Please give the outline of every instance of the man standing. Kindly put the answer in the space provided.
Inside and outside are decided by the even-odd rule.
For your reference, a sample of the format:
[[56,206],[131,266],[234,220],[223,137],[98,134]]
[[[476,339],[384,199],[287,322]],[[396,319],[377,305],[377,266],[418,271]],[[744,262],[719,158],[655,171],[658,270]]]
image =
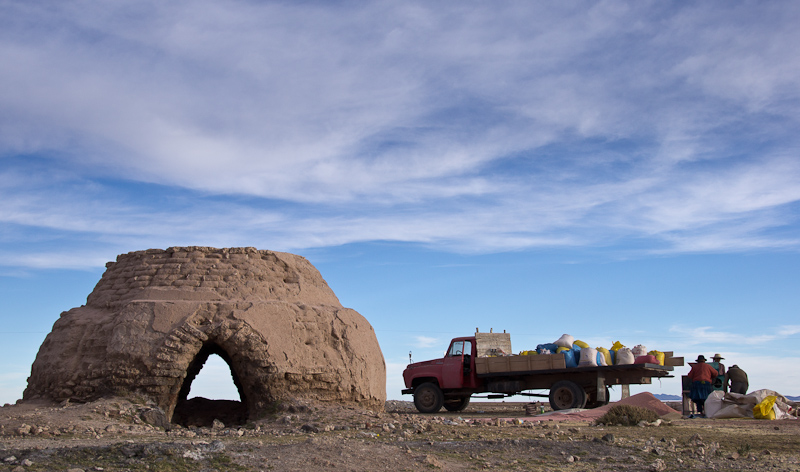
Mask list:
[[706,359],[703,355],[699,355],[695,364],[690,364],[692,366],[688,376],[692,383],[690,393],[690,398],[697,406],[698,411],[701,416],[705,416],[704,411],[704,404],[708,396],[713,390],[713,381],[718,375],[718,370],[706,363]]
[[727,377],[730,382],[730,392],[735,393],[746,394],[749,387],[748,377],[745,371],[738,367],[738,365],[733,365],[727,372]]

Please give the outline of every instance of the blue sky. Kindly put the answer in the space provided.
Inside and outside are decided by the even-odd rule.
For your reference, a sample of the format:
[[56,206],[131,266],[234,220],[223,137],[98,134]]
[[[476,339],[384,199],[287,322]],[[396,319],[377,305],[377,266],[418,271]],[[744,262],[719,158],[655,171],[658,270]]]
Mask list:
[[[400,2],[45,2],[0,0],[0,119],[0,307],[3,325],[0,403],[19,399],[38,347],[61,312],[84,303],[107,262],[128,251],[189,245],[254,247],[301,254],[314,263],[345,305],[362,313],[375,327],[387,364],[389,398],[399,398],[400,374],[411,350],[416,361],[441,355],[449,338],[490,329],[511,331],[514,350],[528,349],[566,333],[598,346],[643,344],[690,358],[719,352],[751,373],[751,386],[797,396],[800,378],[784,373],[800,360],[794,348],[800,338],[798,274],[800,241],[800,61],[798,57],[800,6],[793,2]],[[653,392],[678,393],[677,381],[667,380],[647,388]]]

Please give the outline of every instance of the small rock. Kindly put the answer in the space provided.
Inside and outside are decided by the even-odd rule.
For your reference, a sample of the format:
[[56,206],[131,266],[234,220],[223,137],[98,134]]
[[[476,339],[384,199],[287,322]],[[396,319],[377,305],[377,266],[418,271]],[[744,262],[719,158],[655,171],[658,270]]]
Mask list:
[[147,424],[158,427],[168,430],[171,428],[171,424],[168,420],[165,413],[159,408],[154,408],[145,411],[141,413],[141,419]]
[[426,455],[423,462],[435,468],[442,468],[443,466],[441,462],[436,458],[435,457],[430,455]]
[[687,441],[687,445],[698,445],[702,444],[702,439],[700,435],[698,434],[693,434]]
[[212,429],[217,430],[223,429],[225,426],[223,422],[217,419],[214,419],[212,423]]
[[320,430],[317,426],[310,424],[304,424],[301,426],[301,430],[308,433],[316,433],[320,432]]
[[4,458],[4,462],[7,463],[12,463],[16,461],[18,459],[14,456],[11,456]]
[[25,459],[21,461],[21,465],[25,467],[29,467],[33,465],[33,463],[32,461],[28,459]]
[[602,440],[607,442],[612,443],[615,441],[615,438],[613,434],[611,433],[606,433],[602,438]]
[[23,436],[28,435],[31,433],[32,427],[26,424],[22,424],[21,426],[15,429],[15,433],[18,435]]
[[666,470],[666,463],[661,459],[656,459],[650,466],[650,470],[656,472],[661,472],[665,470]]

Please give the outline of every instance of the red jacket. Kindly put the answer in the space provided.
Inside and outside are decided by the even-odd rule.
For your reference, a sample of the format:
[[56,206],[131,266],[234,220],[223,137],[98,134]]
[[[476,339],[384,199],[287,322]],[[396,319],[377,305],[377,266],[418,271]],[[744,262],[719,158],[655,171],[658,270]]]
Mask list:
[[692,366],[688,376],[692,381],[703,381],[711,383],[714,381],[719,374],[717,370],[713,367],[709,365],[704,362],[698,362]]

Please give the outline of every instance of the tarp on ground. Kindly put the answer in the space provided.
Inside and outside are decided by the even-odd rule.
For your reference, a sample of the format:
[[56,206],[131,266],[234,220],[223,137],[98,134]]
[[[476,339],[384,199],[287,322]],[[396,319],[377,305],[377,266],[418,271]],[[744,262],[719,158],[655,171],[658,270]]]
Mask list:
[[706,417],[718,419],[731,418],[754,418],[753,409],[756,405],[769,396],[777,396],[774,409],[775,411],[775,419],[790,419],[795,418],[789,414],[789,402],[787,398],[777,392],[767,389],[762,389],[745,394],[741,394],[719,391],[715,391],[710,394],[705,403],[705,411]]

